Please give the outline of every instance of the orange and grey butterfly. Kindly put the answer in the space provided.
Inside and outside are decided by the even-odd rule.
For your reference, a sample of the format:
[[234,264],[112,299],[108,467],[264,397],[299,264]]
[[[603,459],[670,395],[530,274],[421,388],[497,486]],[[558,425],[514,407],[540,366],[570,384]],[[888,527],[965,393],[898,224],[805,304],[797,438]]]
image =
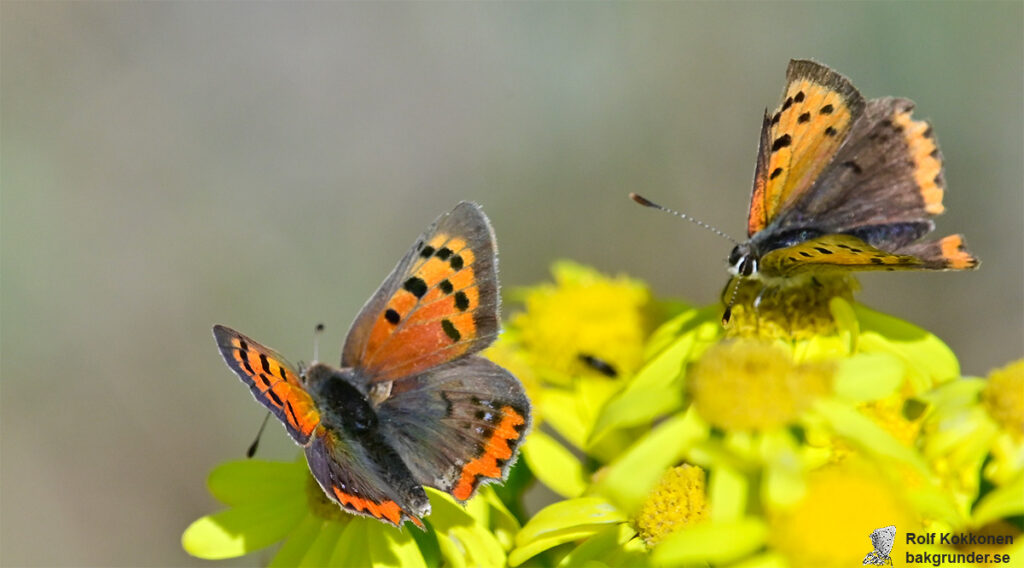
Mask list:
[[911,119],[912,103],[906,99],[886,98],[865,101],[849,80],[825,66],[811,61],[790,61],[783,101],[773,115],[765,113],[748,221],[748,241],[735,247],[728,259],[733,273],[743,277],[786,278],[805,272],[829,270],[886,270],[909,269],[956,270],[976,268],[978,260],[965,249],[963,237],[957,234],[935,241],[918,242],[935,227],[931,218],[943,211],[942,157],[929,124]]
[[[237,333],[217,325],[214,331],[226,361],[286,426],[297,441],[305,446],[310,469],[327,496],[346,510],[398,525],[408,520],[423,528],[420,518],[431,511],[423,486],[435,487],[462,501],[469,499],[483,482],[504,480],[530,425],[530,404],[519,381],[504,369],[474,354],[489,345],[498,334],[499,314],[496,247],[491,226],[479,206],[461,202],[453,211],[440,217],[414,244],[355,319],[344,346],[341,369],[315,362],[300,378],[280,356]],[[262,387],[264,363],[287,380],[287,386]],[[290,416],[290,407],[315,412]]]

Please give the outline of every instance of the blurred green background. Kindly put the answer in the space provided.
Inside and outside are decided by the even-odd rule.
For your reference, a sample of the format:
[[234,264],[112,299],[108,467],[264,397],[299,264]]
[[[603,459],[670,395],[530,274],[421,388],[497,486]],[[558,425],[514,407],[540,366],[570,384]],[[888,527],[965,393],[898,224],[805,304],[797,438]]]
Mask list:
[[[501,251],[502,285],[507,289],[541,281],[552,259],[568,258],[648,280],[657,294],[704,304],[715,301],[726,280],[724,259],[732,246],[706,230],[632,204],[625,195],[632,190],[742,236],[762,112],[777,103],[789,57],[812,57],[848,75],[866,96],[901,95],[917,101],[916,117],[931,118],[947,159],[947,214],[938,219],[938,235],[963,232],[984,265],[974,274],[877,274],[863,277],[862,302],[918,324],[940,335],[960,357],[965,373],[980,374],[1022,355],[1024,306],[1022,27],[1024,4],[1006,3],[321,4],[3,2],[0,8],[0,74],[2,78],[2,496],[0,564],[9,565],[201,565],[180,550],[179,535],[191,520],[216,508],[203,483],[213,464],[243,455],[264,413],[218,357],[209,327],[228,323],[297,360],[311,358],[313,324],[327,323],[323,358],[335,361],[348,323],[421,229],[463,198],[481,203],[495,226]],[[271,427],[260,451],[265,458],[292,459],[297,452],[279,426]]]

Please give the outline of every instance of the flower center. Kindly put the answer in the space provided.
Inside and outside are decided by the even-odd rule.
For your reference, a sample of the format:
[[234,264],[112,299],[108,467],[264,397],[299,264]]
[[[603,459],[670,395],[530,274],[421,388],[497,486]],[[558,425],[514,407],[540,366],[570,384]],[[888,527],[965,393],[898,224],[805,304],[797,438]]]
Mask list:
[[1024,439],[1024,358],[992,372],[989,376],[988,382],[981,394],[982,401],[992,419],[1019,440]]
[[785,284],[766,283],[757,279],[747,278],[732,279],[723,291],[723,301],[727,303],[735,292],[735,298],[726,332],[727,337],[750,337],[796,339],[805,339],[817,335],[827,335],[837,331],[829,306],[830,299],[839,295],[852,303],[853,293],[860,287],[851,275],[839,275],[820,275],[787,279]]
[[684,464],[667,471],[645,501],[633,522],[634,526],[649,548],[653,547],[667,536],[683,528],[705,520],[708,514],[706,491],[705,473],[700,467]]
[[835,365],[827,362],[795,363],[785,349],[767,342],[745,339],[722,343],[709,348],[695,366],[690,376],[690,393],[698,413],[711,424],[727,430],[763,430],[792,423],[814,400],[830,392]]

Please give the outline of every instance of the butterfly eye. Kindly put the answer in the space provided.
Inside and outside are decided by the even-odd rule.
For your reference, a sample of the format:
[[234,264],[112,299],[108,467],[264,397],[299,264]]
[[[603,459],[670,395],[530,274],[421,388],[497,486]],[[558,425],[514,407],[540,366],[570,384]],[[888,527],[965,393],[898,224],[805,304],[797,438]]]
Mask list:
[[732,249],[728,259],[728,264],[731,266],[735,266],[740,259],[742,254],[738,245]]

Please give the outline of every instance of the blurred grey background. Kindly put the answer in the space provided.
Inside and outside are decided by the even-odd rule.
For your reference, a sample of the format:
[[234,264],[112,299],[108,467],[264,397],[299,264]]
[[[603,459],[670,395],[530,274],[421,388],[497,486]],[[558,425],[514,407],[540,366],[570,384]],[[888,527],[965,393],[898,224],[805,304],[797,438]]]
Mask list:
[[[962,231],[984,265],[975,273],[864,275],[862,302],[923,326],[948,341],[968,374],[981,374],[1022,355],[1024,306],[1022,3],[663,3],[633,4],[309,3],[3,3],[0,7],[0,78],[2,82],[2,502],[0,563],[7,565],[203,565],[180,550],[180,532],[195,518],[218,508],[205,490],[205,476],[215,463],[242,456],[264,414],[219,358],[209,327],[228,323],[297,360],[311,358],[313,324],[327,323],[323,358],[334,361],[349,321],[421,230],[460,199],[479,201],[493,221],[501,248],[502,283],[506,289],[544,280],[550,261],[564,257],[647,280],[658,295],[710,304],[723,286],[729,243],[690,224],[637,206],[625,196],[634,190],[742,237],[762,111],[777,103],[790,57],[812,57],[848,75],[866,96],[901,95],[917,101],[916,117],[931,118],[947,159],[947,214],[938,219],[938,235]],[[272,426],[263,442],[262,457],[291,460],[297,452],[280,427]]]

